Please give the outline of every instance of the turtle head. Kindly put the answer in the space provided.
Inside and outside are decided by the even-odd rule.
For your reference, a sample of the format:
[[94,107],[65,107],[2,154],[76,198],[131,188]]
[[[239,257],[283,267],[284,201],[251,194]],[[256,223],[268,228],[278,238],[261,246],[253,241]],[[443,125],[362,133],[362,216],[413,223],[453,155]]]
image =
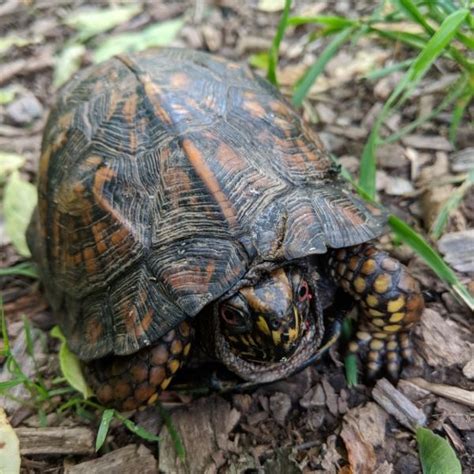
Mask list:
[[311,293],[307,282],[298,268],[279,268],[271,273],[267,274],[253,286],[241,288],[234,296],[220,303],[219,308],[220,325],[221,331],[233,352],[240,357],[249,361],[274,362],[287,358],[295,351],[303,335],[309,317]]

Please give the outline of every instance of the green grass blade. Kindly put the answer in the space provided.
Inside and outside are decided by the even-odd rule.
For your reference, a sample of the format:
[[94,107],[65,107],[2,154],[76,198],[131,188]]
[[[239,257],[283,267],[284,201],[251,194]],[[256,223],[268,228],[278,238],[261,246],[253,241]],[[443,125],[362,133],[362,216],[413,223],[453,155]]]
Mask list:
[[420,117],[400,129],[396,132],[380,141],[381,144],[393,143],[412,131],[429,120],[435,117],[441,112],[446,109],[455,102],[460,96],[464,94],[468,85],[468,76],[462,76],[452,87],[450,92],[444,97],[441,103],[428,114]]
[[96,453],[102,447],[106,439],[112,419],[114,418],[115,410],[113,409],[106,409],[102,414],[100,425],[97,433],[95,447]]
[[24,276],[32,278],[38,278],[38,274],[36,268],[29,262],[24,262],[15,266],[6,268],[0,268],[0,277],[11,276]]
[[286,29],[288,25],[288,21],[289,13],[291,5],[291,0],[285,0],[285,4],[284,9],[277,28],[277,31],[273,40],[273,42],[269,52],[267,78],[273,85],[277,86],[278,82],[277,83],[276,71],[278,63],[278,58],[279,48],[284,35]]
[[474,183],[474,170],[471,170],[464,182],[453,192],[440,211],[433,224],[431,230],[431,236],[437,240],[440,238],[447,223],[450,213],[460,205],[466,192]]
[[2,340],[3,344],[2,353],[3,356],[9,356],[10,354],[10,345],[8,331],[7,329],[5,313],[4,314],[3,300],[1,296],[0,297],[0,314],[1,324]]
[[468,13],[468,10],[459,10],[446,18],[444,22],[422,50],[385,103],[383,108],[375,122],[363,151],[361,162],[359,185],[368,195],[373,200],[375,196],[376,151],[376,148],[380,140],[380,130],[383,123],[394,107],[401,105],[422,78],[432,64],[443,51],[455,34],[457,29]]
[[316,62],[312,65],[299,82],[293,94],[292,101],[295,106],[300,107],[309,90],[319,75],[324,69],[329,60],[333,57],[342,45],[349,40],[355,29],[351,27],[342,31],[334,37],[330,43],[326,47]]
[[125,427],[130,431],[136,435],[147,441],[156,442],[160,441],[160,437],[151,433],[144,428],[136,424],[129,419],[117,412],[115,412],[115,418],[122,422]]
[[376,69],[366,74],[365,78],[369,80],[377,80],[382,78],[394,72],[406,69],[413,63],[413,59],[409,59],[404,61],[396,63],[386,67]]
[[10,389],[16,386],[24,383],[24,380],[21,378],[16,378],[18,379],[9,380],[2,382],[0,382],[0,393],[8,392]]
[[419,427],[416,431],[416,439],[418,444],[418,448],[420,460],[424,474],[461,474],[462,470],[460,462],[457,458],[454,450],[447,440],[425,428]]
[[329,26],[335,29],[342,29],[346,28],[350,26],[355,26],[359,24],[358,21],[339,16],[329,16],[322,15],[318,16],[307,17],[295,16],[288,18],[288,25],[296,26],[300,25],[311,24],[319,24]]
[[382,121],[385,116],[381,114],[378,121],[374,125],[369,136],[369,138],[364,147],[360,164],[359,185],[366,194],[371,200],[375,199],[376,189],[376,147],[379,141],[379,133]]
[[460,97],[455,106],[452,115],[449,131],[449,139],[453,144],[456,142],[457,132],[460,123],[468,105],[472,102],[474,95],[474,80],[473,83],[468,85],[467,88],[468,90]]
[[399,31],[384,30],[376,27],[371,27],[367,30],[374,33],[383,38],[389,39],[389,40],[403,43],[415,48],[420,49],[424,48],[426,46],[428,39],[427,37],[417,34]]
[[424,238],[404,222],[394,215],[389,215],[389,225],[398,238],[407,244],[415,250],[438,276],[451,287],[455,295],[461,299],[470,309],[474,311],[474,299],[464,285],[463,286],[455,274],[442,258],[429,244]]
[[467,9],[461,9],[448,16],[428,42],[414,62],[407,73],[407,84],[402,86],[406,89],[404,97],[412,91],[434,62],[449,44],[456,33],[461,24],[469,13]]
[[175,450],[179,458],[184,461],[186,457],[186,451],[180,436],[173,423],[169,414],[165,408],[159,403],[158,406],[160,414],[164,421],[169,433],[174,445]]
[[426,32],[433,36],[434,30],[428,22],[426,21],[425,16],[417,7],[415,3],[411,0],[399,0],[395,3],[397,3],[400,9],[404,11],[407,15],[410,18],[416,23],[420,25],[424,28]]

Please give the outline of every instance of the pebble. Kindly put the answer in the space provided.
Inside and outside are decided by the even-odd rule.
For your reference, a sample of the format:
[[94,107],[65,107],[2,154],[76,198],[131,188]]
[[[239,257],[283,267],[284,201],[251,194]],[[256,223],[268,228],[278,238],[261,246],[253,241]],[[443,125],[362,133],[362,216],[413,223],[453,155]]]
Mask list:
[[12,121],[19,125],[28,125],[35,119],[41,117],[43,114],[43,106],[33,94],[29,94],[24,96],[10,104],[6,109],[7,115]]

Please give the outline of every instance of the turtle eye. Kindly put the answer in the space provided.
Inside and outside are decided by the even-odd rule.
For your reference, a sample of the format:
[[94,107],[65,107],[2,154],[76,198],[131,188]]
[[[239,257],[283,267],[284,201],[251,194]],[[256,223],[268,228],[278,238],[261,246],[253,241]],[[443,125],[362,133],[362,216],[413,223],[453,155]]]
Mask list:
[[239,311],[236,309],[232,307],[228,306],[224,306],[221,311],[221,315],[224,322],[232,326],[236,326],[240,324],[242,321],[242,317]]
[[307,282],[303,280],[300,285],[298,291],[298,297],[301,302],[306,300],[310,298],[309,288]]

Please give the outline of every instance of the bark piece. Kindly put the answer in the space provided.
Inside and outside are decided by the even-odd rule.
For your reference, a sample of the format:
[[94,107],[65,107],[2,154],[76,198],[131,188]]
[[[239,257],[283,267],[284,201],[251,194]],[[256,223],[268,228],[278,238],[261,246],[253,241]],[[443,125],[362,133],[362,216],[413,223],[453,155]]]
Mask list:
[[453,386],[442,384],[432,383],[418,377],[409,379],[409,381],[435,394],[449,399],[454,401],[474,408],[474,392],[466,390]]
[[441,136],[437,135],[433,136],[415,135],[408,135],[402,138],[402,142],[405,146],[409,146],[418,149],[425,149],[443,151],[451,151],[452,147],[451,143],[445,138]]
[[94,453],[94,434],[90,429],[83,427],[68,428],[58,427],[51,427],[49,428],[17,428],[16,432],[20,442],[20,451],[22,455],[53,455],[66,454],[70,455],[75,454],[90,454]]
[[433,367],[446,367],[457,364],[462,365],[468,362],[472,359],[472,354],[474,349],[474,345],[467,340],[470,335],[462,327],[451,320],[442,318],[439,313],[431,309],[424,309],[420,323],[415,330],[421,337],[422,341],[416,341],[417,349],[429,365]]
[[438,242],[438,248],[445,255],[445,260],[457,270],[461,272],[474,272],[474,228],[462,231],[444,234]]
[[451,168],[453,172],[459,173],[468,172],[472,169],[474,169],[474,147],[469,147],[452,154],[451,154],[450,158]]
[[65,468],[65,474],[126,474],[138,471],[142,474],[155,474],[157,471],[157,462],[149,449],[142,445],[137,446],[132,444],[106,454],[99,458],[88,461],[72,466]]
[[426,422],[426,415],[398,390],[387,380],[385,378],[378,380],[372,391],[372,395],[378,404],[383,407],[385,411],[392,415],[404,426],[410,429],[415,429],[419,426],[424,426]]
[[300,401],[300,405],[304,408],[308,408],[321,407],[325,406],[326,400],[325,394],[322,385],[318,384],[312,388],[304,394]]
[[236,410],[231,408],[230,404],[218,396],[199,400],[177,410],[171,415],[172,423],[181,438],[186,454],[184,461],[177,458],[173,441],[167,429],[163,431],[159,447],[160,471],[165,473],[182,474],[188,474],[198,472],[214,472],[218,469],[211,455],[220,449],[226,451],[229,446],[228,436],[240,418],[240,413]]
[[292,407],[291,398],[285,393],[278,392],[270,397],[270,410],[276,422],[282,426],[285,426],[285,421]]

